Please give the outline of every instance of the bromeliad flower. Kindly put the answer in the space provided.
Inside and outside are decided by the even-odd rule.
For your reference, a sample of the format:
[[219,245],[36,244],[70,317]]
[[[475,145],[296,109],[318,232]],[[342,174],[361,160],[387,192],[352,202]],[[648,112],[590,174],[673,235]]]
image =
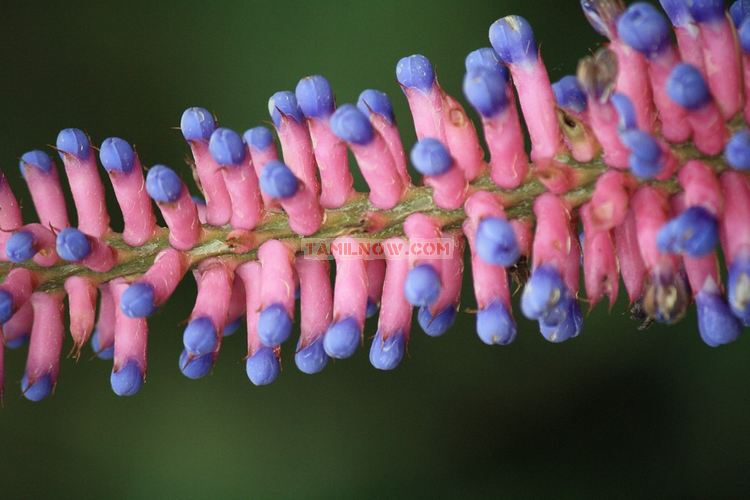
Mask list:
[[[38,216],[26,224],[4,174],[0,172],[0,349],[30,345],[20,388],[27,399],[38,401],[50,395],[57,382],[64,339],[64,304],[66,297],[75,357],[88,342],[98,358],[113,361],[110,384],[117,395],[130,396],[142,389],[147,370],[148,318],[167,302],[187,273],[194,275],[198,294],[185,323],[178,368],[189,379],[205,377],[218,360],[224,337],[247,325],[246,375],[255,386],[272,383],[281,373],[281,345],[292,338],[298,314],[300,333],[293,358],[298,369],[310,375],[324,370],[330,358],[349,359],[367,338],[371,365],[380,370],[395,370],[407,355],[413,315],[427,336],[445,335],[462,309],[461,296],[466,251],[476,305],[476,333],[485,345],[507,345],[519,335],[512,308],[513,279],[521,284],[520,310],[549,342],[562,342],[583,334],[582,300],[592,308],[605,297],[613,307],[622,283],[631,303],[652,320],[674,324],[695,304],[700,338],[711,347],[733,342],[750,321],[750,152],[750,69],[750,7],[739,0],[726,13],[722,1],[661,0],[666,16],[648,3],[625,4],[619,0],[581,0],[585,17],[608,42],[552,85],[530,22],[518,16],[502,17],[489,28],[489,45],[467,55],[462,93],[478,115],[488,156],[463,105],[439,84],[433,64],[421,53],[405,57],[396,64],[396,78],[411,110],[418,141],[404,148],[389,96],[377,89],[363,90],[355,104],[336,104],[331,84],[321,75],[303,77],[292,91],[275,92],[267,103],[274,130],[259,125],[241,133],[221,126],[204,107],[187,108],[179,122],[201,194],[191,194],[179,169],[159,164],[144,169],[135,148],[123,138],[107,137],[96,152],[89,137],[79,129],[61,130],[55,143],[71,190],[77,217],[69,219],[58,168],[46,152],[35,150],[21,155],[20,168]],[[124,222],[122,233],[111,231],[99,163],[111,182]],[[356,192],[348,152],[352,153],[369,192]],[[371,340],[364,321],[376,315],[378,325]],[[414,180],[407,169],[409,161],[420,178]],[[154,204],[167,226],[158,226]],[[523,123],[532,145],[527,153]]]

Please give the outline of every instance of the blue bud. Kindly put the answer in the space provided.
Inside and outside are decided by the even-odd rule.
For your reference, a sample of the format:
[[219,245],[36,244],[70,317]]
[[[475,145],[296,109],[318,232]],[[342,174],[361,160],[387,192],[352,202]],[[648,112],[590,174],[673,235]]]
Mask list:
[[81,160],[84,160],[88,158],[90,153],[90,142],[87,136],[82,130],[74,128],[68,128],[60,131],[56,140],[56,148],[59,152],[69,154],[74,156]]
[[746,54],[750,53],[750,18],[746,18],[739,26],[738,30],[738,36],[741,49]]
[[738,170],[746,170],[750,169],[750,131],[743,129],[738,131],[730,138],[725,147],[724,156],[731,167]]
[[556,306],[566,299],[567,293],[567,288],[564,283],[560,274],[555,268],[549,265],[542,265],[534,269],[524,288],[521,299],[521,306],[523,314],[530,319],[538,319],[552,311]]
[[384,340],[382,338],[381,332],[378,330],[372,342],[369,354],[370,363],[377,369],[382,370],[393,370],[399,365],[403,358],[405,350],[405,340],[404,335],[400,332],[394,333]]
[[33,167],[38,169],[45,173],[49,173],[53,167],[53,163],[48,154],[40,150],[33,150],[23,154],[19,163],[19,167],[22,174],[25,176],[25,168],[29,167]]
[[238,133],[230,129],[221,127],[216,129],[211,136],[209,143],[209,151],[212,157],[219,165],[226,166],[234,166],[241,165],[246,156],[247,152],[244,142]]
[[431,138],[425,138],[418,141],[412,149],[410,154],[411,162],[419,173],[429,176],[437,176],[447,172],[453,167],[453,159],[448,150],[439,140]]
[[5,347],[12,350],[17,349],[25,345],[29,340],[31,334],[27,333],[10,340],[6,339],[5,343]]
[[630,5],[619,19],[617,24],[619,37],[629,46],[649,57],[656,56],[670,45],[670,39],[671,29],[665,17],[653,6],[643,1]]
[[202,206],[206,206],[206,202],[205,199],[200,196],[196,195],[191,195],[191,198],[196,205]]
[[216,124],[213,116],[209,111],[204,108],[198,107],[191,107],[184,111],[181,118],[180,127],[184,138],[188,141],[208,141],[211,135],[216,128]]
[[323,118],[329,116],[334,110],[334,96],[330,85],[325,77],[318,75],[304,77],[297,84],[295,92],[296,98],[300,108],[305,116],[309,118]]
[[694,20],[690,12],[687,0],[660,0],[660,3],[672,23],[674,27],[683,27],[692,24]]
[[291,333],[292,327],[292,321],[284,306],[277,303],[266,307],[260,314],[258,320],[258,334],[261,341],[265,346],[273,347],[282,343],[288,339]]
[[296,193],[299,188],[299,182],[289,167],[277,160],[271,160],[263,167],[259,181],[261,191],[272,198],[286,199],[291,197]]
[[499,73],[506,83],[510,80],[510,75],[508,69],[502,62],[495,51],[489,47],[483,47],[470,52],[465,59],[465,64],[466,72],[469,73],[482,68]]
[[91,252],[91,246],[86,235],[80,231],[74,228],[66,228],[58,233],[56,240],[56,249],[57,253],[62,259],[73,262],[78,262],[86,258]]
[[729,12],[735,26],[735,27],[739,27],[743,22],[750,14],[750,0],[737,0],[732,3],[729,9]]
[[618,131],[623,132],[637,128],[637,117],[631,99],[624,94],[616,92],[610,96],[610,101],[618,114]]
[[345,359],[351,357],[354,353],[359,345],[361,340],[361,330],[356,320],[351,317],[347,317],[330,325],[324,336],[323,341],[324,349],[328,356],[337,359]]
[[480,221],[477,228],[476,241],[477,253],[482,260],[488,263],[505,267],[509,267],[515,264],[520,256],[520,251],[514,230],[508,221],[504,219],[496,217],[488,217]]
[[99,155],[101,163],[106,170],[110,172],[125,173],[129,173],[133,168],[135,164],[135,152],[129,143],[122,139],[115,137],[104,139],[100,147]]
[[213,367],[215,355],[211,353],[198,357],[191,357],[187,351],[183,350],[180,355],[179,360],[179,367],[182,374],[191,379],[196,380],[201,378],[207,375]]
[[217,334],[213,322],[207,317],[199,317],[190,321],[184,331],[183,336],[183,343],[185,348],[190,355],[197,357],[214,352],[218,344]]
[[397,62],[396,73],[397,79],[400,85],[407,88],[414,88],[426,92],[432,89],[435,80],[435,76],[432,64],[424,55],[417,54],[402,58]]
[[279,361],[273,349],[268,347],[263,347],[246,360],[246,372],[249,379],[255,386],[262,386],[270,384],[276,380],[280,372],[280,368]]
[[373,301],[368,297],[367,301],[366,314],[366,318],[371,318],[375,316],[377,314],[378,310],[378,304]]
[[569,109],[575,112],[580,113],[587,109],[587,98],[576,77],[568,74],[553,84],[552,87],[556,100],[558,106],[565,109]]
[[120,300],[120,305],[121,309],[126,316],[133,318],[143,318],[151,316],[156,310],[154,293],[154,289],[149,283],[137,282],[130,285],[123,293]]
[[388,97],[386,93],[373,89],[366,89],[358,96],[357,106],[359,110],[367,116],[371,113],[375,113],[385,118],[391,124],[395,123],[395,117],[390,99]]
[[507,16],[496,21],[490,26],[489,33],[489,38],[493,48],[500,58],[506,64],[518,64],[532,61],[537,59],[537,45],[533,31],[527,20],[520,16],[512,15],[514,16]]
[[692,0],[687,2],[690,13],[694,19],[696,21],[700,23],[717,21],[725,17],[725,4],[724,0]]
[[223,337],[227,337],[233,335],[242,325],[243,321],[243,317],[241,317],[227,324],[224,328],[222,334]]
[[259,150],[264,150],[271,146],[274,138],[271,130],[263,126],[257,126],[246,131],[243,135],[244,140],[251,148]]
[[330,126],[335,135],[344,141],[360,145],[365,145],[371,142],[374,137],[374,131],[367,115],[360,111],[356,106],[349,104],[345,104],[337,109],[330,120]]
[[109,360],[113,359],[114,355],[114,350],[113,345],[102,346],[99,331],[95,329],[93,332],[91,339],[91,346],[92,350],[97,357],[102,360]]
[[667,93],[670,99],[682,107],[691,110],[696,110],[704,106],[710,102],[711,96],[708,87],[699,70],[693,66],[685,63],[682,63],[675,66],[669,76],[666,87]]
[[301,124],[305,121],[301,110],[297,102],[295,94],[290,91],[281,91],[273,94],[269,100],[268,105],[269,114],[276,127],[281,126],[282,117],[288,117]]
[[657,244],[660,251],[671,253],[684,253],[692,257],[702,257],[713,251],[718,243],[719,236],[718,231],[718,222],[715,216],[703,207],[699,206],[690,206],[679,215],[665,224],[659,231],[657,237]]
[[498,301],[494,301],[486,307],[477,311],[476,326],[477,334],[483,343],[490,345],[506,345],[512,342],[516,336],[516,325],[508,310],[505,305]]
[[419,264],[410,270],[404,284],[404,293],[408,302],[414,306],[429,306],[437,300],[440,294],[441,288],[441,283],[439,274],[433,265],[429,264]]
[[113,370],[110,379],[111,387],[114,393],[119,396],[132,396],[139,392],[143,384],[144,380],[143,372],[135,361],[131,360],[118,370]]
[[298,350],[295,354],[295,363],[299,370],[306,374],[315,374],[321,372],[327,364],[329,358],[325,351],[323,338],[321,337],[305,347]]
[[28,377],[25,373],[21,383],[21,387],[23,395],[26,399],[35,402],[40,401],[46,398],[51,394],[53,387],[51,376],[48,374],[36,379],[33,385],[29,383]]
[[183,189],[183,183],[177,174],[171,169],[164,165],[156,165],[148,170],[146,181],[146,190],[149,196],[158,203],[175,203],[179,198]]
[[629,165],[632,172],[638,177],[644,179],[652,178],[659,174],[663,168],[662,153],[661,148],[657,141],[649,133],[636,129],[632,129],[621,133],[620,137],[623,143],[631,152],[629,160]]
[[8,291],[0,289],[0,324],[3,324],[10,320],[14,312],[14,303],[13,296]]
[[565,301],[565,315],[560,320],[553,323],[548,323],[546,318],[541,318],[539,322],[540,332],[546,340],[555,343],[559,343],[578,336],[582,330],[583,324],[583,317],[578,302],[572,298],[567,298]]
[[427,335],[433,337],[441,336],[449,330],[455,321],[456,313],[456,306],[450,305],[434,316],[430,312],[429,307],[423,306],[419,308],[417,317],[419,325]]
[[485,68],[477,68],[467,73],[464,78],[463,85],[463,92],[470,104],[484,117],[491,117],[504,111],[508,108],[510,102],[506,93],[507,80],[499,73]]
[[21,263],[34,257],[37,252],[35,248],[35,240],[33,234],[28,231],[20,230],[12,234],[6,242],[6,247],[5,249],[8,260],[14,263]]
[[702,340],[708,345],[712,347],[730,343],[736,340],[739,336],[741,332],[741,325],[737,318],[733,315],[731,310],[727,304],[720,295],[702,291],[695,296],[697,311],[699,332]]
[[750,258],[745,256],[741,256],[736,258],[731,264],[728,271],[728,280],[727,287],[728,301],[734,315],[740,319],[745,326],[750,326]]

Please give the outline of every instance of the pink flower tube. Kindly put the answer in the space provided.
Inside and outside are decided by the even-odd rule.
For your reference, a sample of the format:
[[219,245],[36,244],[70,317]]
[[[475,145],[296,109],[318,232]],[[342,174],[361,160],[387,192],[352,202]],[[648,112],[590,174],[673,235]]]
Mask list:
[[64,334],[62,312],[63,293],[52,293],[35,292],[30,298],[34,311],[34,320],[30,340],[25,370],[21,385],[24,397],[32,401],[40,401],[51,394],[56,384],[59,371],[60,359]]

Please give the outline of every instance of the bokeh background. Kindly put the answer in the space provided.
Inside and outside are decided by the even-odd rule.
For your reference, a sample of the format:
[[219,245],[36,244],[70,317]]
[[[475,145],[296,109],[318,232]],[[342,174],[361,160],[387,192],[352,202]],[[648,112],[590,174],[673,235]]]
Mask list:
[[[302,375],[293,365],[291,345],[285,346],[283,375],[271,386],[256,389],[245,377],[243,334],[228,338],[212,376],[196,382],[182,377],[176,365],[181,346],[181,323],[191,308],[194,286],[188,279],[173,299],[151,322],[149,379],[139,396],[119,399],[109,389],[110,364],[84,356],[79,362],[64,359],[55,397],[36,405],[19,396],[26,349],[7,353],[7,395],[0,417],[0,496],[4,498],[52,497],[173,498],[325,498],[553,496],[735,496],[748,490],[750,339],[744,337],[731,346],[711,350],[699,341],[693,315],[678,326],[637,331],[622,302],[609,315],[602,305],[588,316],[584,335],[560,346],[544,342],[533,324],[519,318],[519,337],[511,347],[488,348],[473,334],[473,318],[465,313],[445,337],[431,340],[415,328],[408,359],[392,374],[371,369],[365,347],[348,361],[331,363],[319,376]],[[362,88],[375,87],[390,93],[408,146],[414,138],[405,103],[393,78],[396,60],[419,51],[433,60],[444,87],[459,99],[464,55],[487,42],[487,29],[495,19],[514,12],[528,18],[534,26],[553,79],[574,71],[577,59],[601,41],[586,24],[574,0],[410,1],[216,2],[167,0],[159,2],[4,2],[0,19],[0,168],[18,183],[17,158],[25,151],[54,143],[57,132],[64,127],[84,127],[98,145],[106,136],[119,135],[135,143],[145,164],[166,163],[187,172],[184,160],[188,150],[176,128],[183,108],[198,104],[214,111],[223,125],[243,130],[267,120],[266,100],[276,90],[293,89],[300,76],[319,73],[329,77],[340,103],[354,101]],[[473,305],[467,282],[464,305]]]

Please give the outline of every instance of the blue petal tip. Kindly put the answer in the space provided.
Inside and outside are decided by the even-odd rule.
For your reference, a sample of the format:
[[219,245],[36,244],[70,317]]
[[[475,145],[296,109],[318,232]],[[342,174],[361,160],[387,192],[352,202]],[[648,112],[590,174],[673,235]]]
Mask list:
[[144,318],[153,315],[156,309],[154,302],[154,288],[148,283],[137,282],[130,285],[123,293],[121,297],[120,304],[121,309],[126,316],[133,318]]
[[491,117],[506,110],[509,106],[510,102],[506,93],[507,79],[497,72],[484,67],[480,67],[470,70],[465,76],[463,82],[463,91],[465,96],[471,105],[484,117]]
[[56,250],[58,254],[62,259],[73,262],[78,262],[86,258],[91,253],[91,245],[86,235],[80,231],[74,228],[66,228],[58,233],[56,240]]
[[34,247],[35,241],[33,234],[28,231],[21,230],[13,233],[6,242],[6,247],[5,249],[8,260],[14,263],[21,263],[34,257],[37,253]]
[[369,354],[369,359],[372,366],[380,370],[386,371],[395,369],[401,362],[404,355],[406,342],[404,336],[401,332],[394,333],[384,340],[379,330],[375,336],[372,342]]
[[211,135],[209,143],[209,151],[212,157],[219,165],[230,166],[234,166],[241,165],[245,159],[247,152],[245,145],[240,135],[233,130],[226,128],[217,128]]
[[214,354],[212,353],[197,357],[192,357],[187,351],[183,350],[179,358],[179,368],[182,374],[188,378],[195,380],[202,378],[208,374],[212,368],[214,363]]
[[488,263],[505,267],[513,266],[518,260],[520,256],[520,251],[515,233],[510,223],[505,219],[494,217],[488,217],[481,220],[477,228],[476,241],[477,253],[481,259]]
[[299,81],[295,90],[295,95],[299,106],[303,114],[309,118],[324,118],[333,113],[335,106],[333,92],[327,79],[320,75],[314,75],[303,78]]
[[218,342],[215,328],[213,322],[207,317],[199,317],[190,321],[184,331],[183,336],[183,343],[186,351],[192,356],[197,357],[211,353],[216,349]]
[[288,117],[300,124],[304,122],[304,118],[301,109],[300,109],[294,93],[290,91],[281,91],[273,94],[269,100],[268,105],[269,114],[276,127],[280,127],[283,117]]
[[273,134],[270,129],[264,126],[258,126],[247,130],[243,135],[243,138],[247,145],[254,149],[263,151],[273,144]]
[[456,315],[456,306],[450,305],[437,314],[433,316],[427,306],[420,307],[417,316],[418,322],[423,331],[430,337],[440,337],[448,331],[455,321]]
[[137,362],[131,360],[118,370],[113,370],[110,378],[111,388],[116,395],[123,397],[128,396],[132,396],[139,392],[144,382],[144,374]]
[[295,354],[295,364],[300,371],[306,374],[315,374],[321,372],[327,364],[329,358],[325,351],[324,346],[323,338],[319,338],[303,348],[298,350]]
[[414,306],[429,306],[437,300],[440,294],[441,288],[441,283],[439,274],[433,265],[427,264],[420,264],[411,269],[407,275],[404,285],[404,293],[408,302]]
[[268,347],[263,347],[246,360],[246,373],[250,381],[257,386],[261,386],[270,384],[276,380],[280,372],[280,366],[279,361],[273,349]]
[[86,160],[90,154],[90,142],[88,137],[82,130],[74,128],[68,128],[59,131],[56,141],[56,149],[62,154],[67,154],[72,155],[81,160]]
[[507,308],[501,302],[495,301],[477,312],[476,325],[477,334],[481,341],[488,345],[506,345],[512,342],[516,336],[516,325]]
[[46,398],[51,394],[53,387],[53,383],[49,374],[43,376],[36,379],[33,384],[29,383],[28,375],[24,374],[21,384],[21,387],[23,395],[28,401],[38,402]]
[[492,24],[489,30],[489,37],[493,48],[503,62],[507,64],[519,64],[531,61],[536,60],[537,56],[537,45],[533,31],[528,21],[520,16],[513,15],[499,19]]
[[374,137],[374,131],[367,115],[355,106],[350,104],[345,104],[337,109],[332,116],[330,123],[331,128],[335,135],[344,141],[360,145],[365,145],[370,143]]
[[174,203],[179,199],[183,189],[183,184],[180,178],[174,170],[164,165],[155,165],[148,171],[146,179],[146,191],[151,198],[158,203]]
[[733,134],[726,144],[724,154],[725,158],[731,167],[738,170],[750,170],[750,131],[743,129]]
[[22,156],[19,163],[19,168],[24,175],[26,167],[33,167],[45,173],[50,172],[54,165],[48,154],[40,150],[35,150],[24,153]]
[[299,182],[290,168],[283,163],[277,160],[271,160],[263,167],[259,181],[261,191],[272,198],[284,199],[292,197],[299,190]]
[[192,107],[185,110],[182,115],[180,123],[181,132],[186,141],[208,141],[211,135],[216,128],[216,124],[213,116],[209,111],[204,108],[198,107]]
[[448,172],[452,167],[454,162],[449,151],[439,140],[431,138],[425,138],[418,141],[411,150],[410,158],[417,171],[424,175],[433,176],[437,176]]
[[643,1],[630,5],[619,19],[617,25],[618,33],[620,37],[627,45],[649,57],[655,56],[661,53],[670,43],[671,28],[665,17],[653,6]]
[[366,89],[358,96],[357,106],[360,111],[366,115],[371,113],[375,113],[385,118],[391,124],[395,123],[395,117],[390,99],[388,97],[386,93],[373,89]]
[[328,329],[325,334],[323,343],[325,352],[331,357],[337,359],[343,359],[351,357],[354,353],[359,345],[361,337],[361,331],[355,319],[350,317],[347,317],[331,325]]
[[419,54],[415,54],[403,58],[398,61],[396,69],[396,74],[399,84],[407,88],[415,88],[426,92],[432,89],[435,81],[435,75],[433,67],[431,63],[425,56]]
[[99,154],[100,160],[104,168],[109,172],[126,173],[131,172],[135,164],[135,153],[131,145],[126,141],[120,138],[112,137],[104,140],[101,144]]
[[285,307],[280,304],[272,304],[264,309],[259,315],[258,324],[258,334],[261,341],[265,346],[273,347],[282,343],[288,339],[291,333],[292,327],[292,321]]

